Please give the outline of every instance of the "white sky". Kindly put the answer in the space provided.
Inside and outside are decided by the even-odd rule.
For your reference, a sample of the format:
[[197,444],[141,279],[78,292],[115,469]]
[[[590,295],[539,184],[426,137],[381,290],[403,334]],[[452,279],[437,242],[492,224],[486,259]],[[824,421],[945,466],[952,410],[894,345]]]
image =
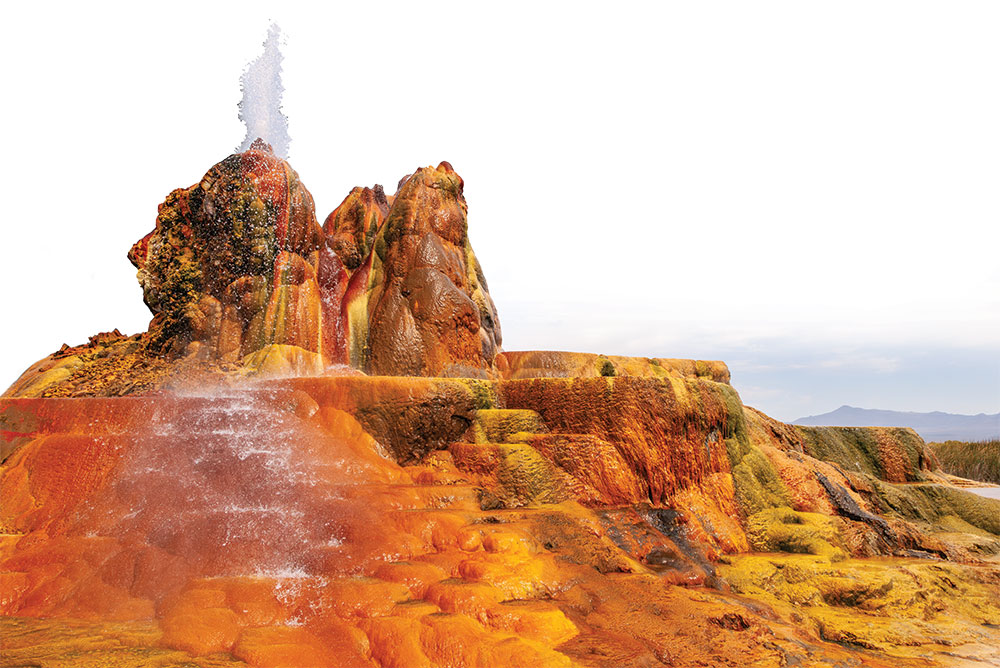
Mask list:
[[996,2],[796,2],[606,3],[354,3],[316,11],[310,3],[172,3],[160,9],[138,4],[5,6],[0,124],[6,129],[2,170],[4,323],[0,386],[64,342],[75,344],[102,330],[142,331],[150,320],[125,252],[154,225],[156,206],[172,188],[189,186],[241,142],[239,75],[259,51],[271,19],[285,32],[285,106],[292,138],[290,160],[315,198],[321,222],[353,186],[381,183],[391,192],[402,174],[448,159],[465,179],[472,239],[498,306],[507,349],[565,349],[612,353],[726,359],[745,401],[786,420],[843,405],[972,413],[1000,411],[1000,8]]

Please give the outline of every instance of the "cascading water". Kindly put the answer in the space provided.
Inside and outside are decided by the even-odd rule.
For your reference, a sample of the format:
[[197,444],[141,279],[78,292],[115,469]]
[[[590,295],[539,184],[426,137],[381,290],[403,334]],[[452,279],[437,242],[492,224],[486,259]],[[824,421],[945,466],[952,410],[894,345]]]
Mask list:
[[98,501],[80,514],[71,533],[102,541],[111,539],[121,548],[122,560],[155,563],[156,575],[136,592],[158,601],[194,578],[266,578],[278,594],[301,593],[302,586],[319,587],[331,576],[356,574],[374,554],[357,537],[373,525],[356,490],[384,483],[395,464],[374,450],[366,462],[345,441],[287,410],[289,396],[281,391],[228,389],[196,395],[166,395],[149,404],[149,414],[123,437],[125,454],[112,485]]
[[153,416],[152,433],[140,436],[131,471],[120,486],[139,510],[135,520],[141,524],[154,520],[152,541],[165,545],[189,544],[187,557],[207,560],[204,573],[219,575],[246,575],[248,569],[266,572],[294,572],[302,569],[297,560],[311,542],[324,537],[313,535],[319,528],[305,525],[303,486],[317,485],[317,478],[306,458],[294,447],[295,416],[270,408],[266,399],[249,392],[210,397],[186,397],[187,408],[178,416],[158,414]]
[[[441,541],[455,531],[452,508],[477,509],[472,485],[416,484],[349,412],[315,402],[311,395],[288,384],[272,381],[136,397],[43,400],[45,423],[32,460],[44,473],[32,479],[32,491],[43,505],[24,519],[31,532],[7,567],[41,573],[36,580],[23,579],[16,610],[23,617],[82,620],[78,630],[63,623],[27,622],[17,627],[30,647],[60,642],[87,643],[93,622],[121,621],[140,634],[147,620],[155,619],[159,634],[135,642],[201,655],[231,650],[254,665],[341,665],[328,648],[351,641],[337,621],[364,609],[410,598],[399,579],[415,569],[425,577],[443,579],[447,574],[435,565],[415,566],[408,561],[435,552]],[[261,659],[253,648],[269,648],[273,636],[304,647],[296,659]],[[106,665],[149,666],[125,648],[108,648]],[[246,647],[233,645],[244,628]],[[52,666],[75,668],[71,658]],[[0,610],[14,600],[0,595]]]

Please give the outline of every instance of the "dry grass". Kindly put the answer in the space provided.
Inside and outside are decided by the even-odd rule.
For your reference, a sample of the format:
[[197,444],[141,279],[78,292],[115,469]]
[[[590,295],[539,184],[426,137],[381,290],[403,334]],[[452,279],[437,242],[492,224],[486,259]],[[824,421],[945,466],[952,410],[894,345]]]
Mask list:
[[952,441],[930,444],[941,465],[942,469],[951,474],[970,479],[1000,484],[1000,440],[995,439],[972,442]]

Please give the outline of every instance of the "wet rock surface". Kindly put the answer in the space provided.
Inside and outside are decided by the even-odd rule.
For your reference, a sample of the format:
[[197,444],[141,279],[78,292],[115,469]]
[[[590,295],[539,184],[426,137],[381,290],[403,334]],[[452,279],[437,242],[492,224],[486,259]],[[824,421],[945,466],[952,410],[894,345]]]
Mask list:
[[[597,393],[599,377],[567,394],[567,378],[516,381],[516,393],[499,381],[358,376],[298,378],[192,395],[78,399],[5,399],[0,407],[4,429],[23,441],[0,467],[4,635],[13,639],[16,660],[68,667],[76,656],[115,657],[116,665],[168,665],[182,655],[192,665],[315,666],[645,666],[668,660],[678,665],[849,665],[949,665],[951,654],[994,661],[1000,615],[999,537],[985,513],[974,525],[942,514],[936,519],[881,514],[833,467],[776,442],[793,432],[769,431],[773,443],[755,440],[761,418],[737,404],[720,405],[714,418],[676,403],[647,401],[652,392],[678,397],[670,383],[640,378]],[[676,463],[658,461],[667,491],[655,502],[645,479],[657,440],[671,434],[674,455],[692,448],[720,447],[715,469],[695,476]],[[794,508],[793,495],[782,491],[793,464],[837,482],[824,513]],[[630,413],[633,395],[658,408],[644,423]],[[713,381],[681,379],[690,396],[700,382],[727,398],[732,390]],[[732,482],[738,466],[747,466],[756,482]],[[721,503],[735,504],[730,524],[719,521]],[[614,473],[595,464],[618,451]],[[909,558],[916,549],[934,550],[935,560]],[[894,541],[880,533],[884,522],[892,524]],[[409,441],[416,445],[408,456],[395,451]],[[586,403],[590,394],[606,397],[599,406]],[[510,408],[504,399],[539,409]],[[621,480],[633,495],[623,502]],[[719,489],[735,490],[720,502]]]
[[420,168],[401,185],[383,227],[374,240],[374,272],[382,275],[369,302],[370,312],[366,372],[377,375],[407,375],[485,377],[491,375],[494,357],[500,348],[501,340],[499,321],[482,270],[468,240],[467,206],[463,194],[464,182],[446,161],[436,168]]

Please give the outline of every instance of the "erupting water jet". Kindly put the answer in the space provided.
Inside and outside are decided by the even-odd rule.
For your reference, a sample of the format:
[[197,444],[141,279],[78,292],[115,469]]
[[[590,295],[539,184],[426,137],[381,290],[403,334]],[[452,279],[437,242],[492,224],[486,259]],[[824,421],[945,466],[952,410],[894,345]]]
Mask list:
[[283,56],[280,49],[282,33],[278,24],[271,24],[262,53],[248,65],[241,78],[242,99],[239,105],[239,116],[246,126],[246,136],[236,152],[248,151],[256,139],[260,139],[270,145],[277,156],[283,159],[288,159],[291,140],[288,131],[288,119],[281,109],[283,89],[281,78]]

